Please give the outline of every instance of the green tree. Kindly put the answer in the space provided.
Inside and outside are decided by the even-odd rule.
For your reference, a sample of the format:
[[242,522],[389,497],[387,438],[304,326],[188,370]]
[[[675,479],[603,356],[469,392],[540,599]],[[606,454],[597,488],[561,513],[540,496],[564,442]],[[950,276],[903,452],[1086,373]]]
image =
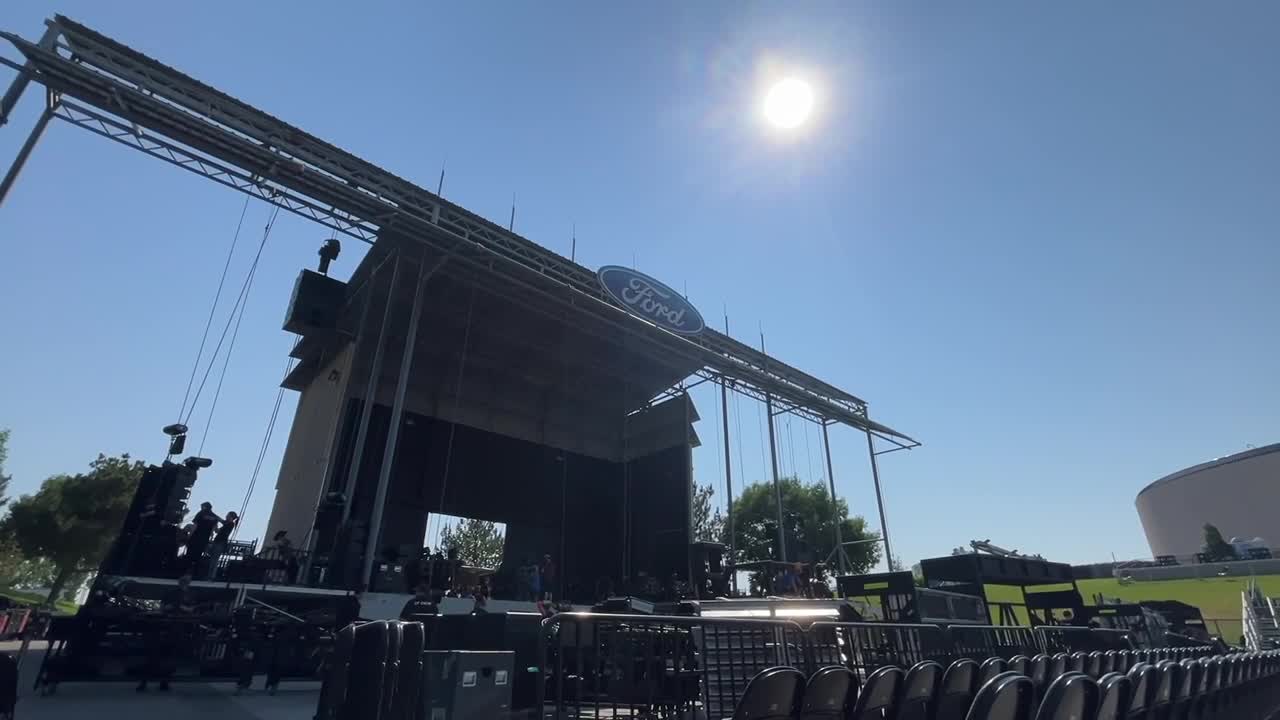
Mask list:
[[1203,526],[1204,540],[1202,551],[1207,561],[1214,562],[1234,560],[1238,558],[1233,546],[1225,540],[1219,529],[1213,524],[1207,523]]
[[456,548],[462,562],[467,565],[484,568],[497,568],[501,563],[503,555],[503,535],[493,522],[473,519],[462,518],[456,528],[447,525],[441,530],[439,542],[442,549]]
[[7,459],[7,446],[10,434],[9,429],[0,430],[0,510],[10,501],[7,495],[8,487],[11,479],[10,475],[5,474],[4,470]]
[[693,490],[693,529],[695,541],[704,542],[720,542],[724,536],[725,530],[725,520],[718,508],[712,510],[713,487],[709,485],[697,485],[695,482]]
[[23,496],[13,503],[0,531],[11,536],[22,554],[29,559],[44,558],[56,568],[47,601],[52,602],[76,575],[92,570],[107,552],[119,529],[144,468],[144,463],[131,460],[127,454],[119,457],[99,456],[91,465],[88,473],[73,475],[58,475],[46,479],[37,493]]
[[[789,561],[806,556],[815,562],[825,561],[835,547],[834,531],[838,519],[841,524],[842,539],[854,573],[864,573],[880,560],[880,545],[874,542],[848,543],[877,538],[876,534],[869,532],[862,516],[849,517],[846,501],[837,498],[834,508],[827,490],[821,482],[805,484],[794,476],[780,479],[784,521]],[[774,487],[770,481],[747,486],[734,504],[734,533],[738,562],[776,559],[777,527],[777,510]]]

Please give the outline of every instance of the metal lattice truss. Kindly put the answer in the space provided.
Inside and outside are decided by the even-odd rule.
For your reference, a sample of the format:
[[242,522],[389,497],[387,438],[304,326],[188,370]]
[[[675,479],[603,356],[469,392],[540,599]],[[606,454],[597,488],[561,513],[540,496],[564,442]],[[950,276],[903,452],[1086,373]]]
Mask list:
[[29,79],[48,88],[48,114],[240,191],[280,205],[284,209],[370,244],[384,231],[395,230],[450,254],[453,259],[490,273],[494,282],[516,283],[552,296],[574,310],[610,316],[626,331],[699,363],[698,375],[760,400],[771,399],[777,412],[790,412],[823,424],[843,423],[873,434],[902,449],[919,444],[907,436],[869,419],[865,401],[712,329],[691,337],[675,335],[626,313],[605,293],[594,272],[409,182],[67,18],[50,19],[44,41],[34,43],[9,33],[0,33],[27,59],[14,86],[18,93]]

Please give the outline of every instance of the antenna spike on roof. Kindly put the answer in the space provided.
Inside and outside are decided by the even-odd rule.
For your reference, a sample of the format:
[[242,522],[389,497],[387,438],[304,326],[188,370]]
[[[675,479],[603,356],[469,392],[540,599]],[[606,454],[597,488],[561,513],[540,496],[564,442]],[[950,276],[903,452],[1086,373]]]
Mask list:
[[445,164],[443,161],[438,182],[437,190],[436,195],[442,198],[442,193],[443,183],[445,175]]
[[514,191],[512,197],[512,201],[510,218],[509,223],[509,231],[513,232],[515,213],[515,202],[516,196]]
[[571,242],[571,261],[576,262],[576,223],[573,223],[572,227]]

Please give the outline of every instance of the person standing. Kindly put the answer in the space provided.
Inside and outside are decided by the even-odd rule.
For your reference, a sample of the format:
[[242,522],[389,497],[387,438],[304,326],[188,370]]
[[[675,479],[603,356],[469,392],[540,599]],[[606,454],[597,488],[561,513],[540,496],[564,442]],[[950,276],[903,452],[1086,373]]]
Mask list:
[[211,503],[203,502],[200,511],[191,519],[192,531],[186,542],[186,573],[193,575],[199,572],[198,565],[201,561],[217,525],[224,521],[213,511]]
[[231,535],[238,523],[238,513],[229,510],[225,518],[221,521],[221,525],[216,532],[210,547],[208,567],[206,575],[206,580],[213,580],[217,570],[220,557],[228,548]]

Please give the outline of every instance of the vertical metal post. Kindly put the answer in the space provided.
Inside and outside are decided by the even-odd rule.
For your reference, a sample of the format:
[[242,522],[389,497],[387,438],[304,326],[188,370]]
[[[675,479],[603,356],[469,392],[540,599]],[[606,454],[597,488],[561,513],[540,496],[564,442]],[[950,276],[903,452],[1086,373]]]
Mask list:
[[727,386],[725,379],[721,377],[722,418],[724,433],[725,474],[726,490],[726,506],[729,543],[729,555],[725,564],[725,570],[729,572],[731,586],[735,594],[737,589],[736,572],[730,569],[734,562],[736,546],[733,503],[731,460],[727,403],[728,399]]
[[844,548],[841,525],[843,521],[838,512],[838,502],[835,489],[833,470],[829,442],[828,424],[824,421],[821,425],[829,485],[835,528],[836,554],[839,567],[841,574],[849,574],[851,570]]
[[377,546],[379,545],[383,514],[397,447],[409,377],[416,348],[416,337],[420,320],[425,282],[444,261],[440,261],[428,272],[425,252],[421,259],[407,333],[404,346],[386,441],[373,506],[368,538],[365,546],[362,573],[362,583],[369,583]]
[[688,482],[685,483],[686,495],[686,545],[685,549],[686,561],[686,581],[694,592],[695,599],[699,597],[700,588],[693,587],[694,576],[693,571],[693,544],[695,540],[693,511],[694,483],[692,444],[689,437],[690,433],[692,404],[688,389],[686,387],[683,391],[683,400],[685,407],[685,423],[682,431],[685,450]]
[[884,543],[886,562],[889,568],[893,568],[893,561],[890,546],[888,531],[876,456],[870,429],[866,427],[867,442],[880,520],[881,524],[882,538]]
[[21,147],[6,174],[0,182],[0,206],[2,206],[10,190],[24,166],[36,144],[47,127],[54,114],[54,106],[50,105],[41,114],[31,132]]
[[779,474],[775,437],[773,409],[771,393],[766,392],[766,410],[773,482],[775,493],[778,529],[778,538],[780,557],[780,562],[787,562],[787,552],[785,534],[785,528],[783,520],[783,505]]
[[[397,283],[400,266],[400,257],[397,250],[382,320],[379,331],[362,408],[350,467],[344,489],[346,496],[342,519],[343,525],[349,520],[355,497],[356,486],[363,457],[369,423],[376,396],[377,382],[380,374],[386,329],[392,306],[394,290]],[[370,295],[374,292],[375,287],[371,279],[369,286]]]
[[[30,82],[34,73],[34,64],[28,60],[0,100],[0,126],[6,125],[12,110]],[[58,32],[52,24],[48,24],[38,44],[43,49],[51,49],[55,45]]]

